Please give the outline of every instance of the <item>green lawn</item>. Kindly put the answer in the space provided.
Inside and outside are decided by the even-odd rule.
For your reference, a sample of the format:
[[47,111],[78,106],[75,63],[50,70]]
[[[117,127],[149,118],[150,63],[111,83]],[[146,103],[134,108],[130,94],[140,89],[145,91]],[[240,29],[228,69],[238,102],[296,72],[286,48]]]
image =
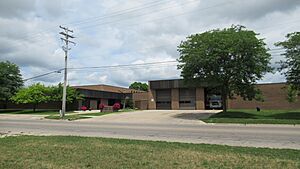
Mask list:
[[223,112],[213,115],[207,119],[202,120],[208,123],[233,123],[254,124],[300,124],[300,110],[260,110],[262,111],[258,112],[255,110],[242,109],[240,110],[229,110],[225,113]]
[[39,110],[39,109],[34,112],[32,109],[24,110],[13,110],[1,109],[0,112],[0,114],[24,114],[39,115],[50,115],[59,114],[59,110]]
[[257,148],[235,147],[217,145],[197,144],[173,143],[149,141],[140,141],[117,139],[91,138],[84,137],[62,136],[20,136],[16,137],[6,137],[0,139],[0,169],[25,168],[107,168],[113,169],[124,168],[135,168],[139,169],[144,168],[166,169],[181,168],[221,168],[219,169],[234,168],[245,169],[250,168],[291,169],[300,168],[300,150]]
[[[76,114],[74,115],[65,115],[63,119],[65,120],[73,121],[74,120],[83,119],[90,118],[92,117],[88,117],[80,114]],[[62,119],[59,115],[51,115],[44,117],[47,119],[51,119],[58,120]]]
[[119,113],[117,112],[99,112],[95,113],[85,113],[80,115],[89,116],[101,116],[114,113]]

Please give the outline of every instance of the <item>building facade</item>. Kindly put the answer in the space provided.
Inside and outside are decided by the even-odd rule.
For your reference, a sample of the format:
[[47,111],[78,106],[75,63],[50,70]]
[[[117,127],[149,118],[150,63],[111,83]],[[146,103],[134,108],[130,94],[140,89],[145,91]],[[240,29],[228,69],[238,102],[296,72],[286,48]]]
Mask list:
[[[78,108],[79,110],[81,106],[86,106],[87,108],[92,109],[94,110],[99,109],[99,105],[102,104],[109,106],[113,106],[115,103],[119,103],[123,104],[124,100],[139,101],[139,98],[134,97],[135,94],[144,93],[146,92],[144,92],[127,88],[113,86],[105,85],[87,85],[85,86],[71,86],[74,88],[80,93],[84,96],[83,100],[78,100]],[[133,96],[135,99],[137,100],[133,100]]]
[[[74,88],[81,94],[83,95],[83,99],[75,101],[71,103],[67,103],[66,107],[68,111],[76,110],[80,110],[81,106],[85,106],[89,109],[95,110],[99,109],[99,106],[101,103],[108,106],[112,106],[114,103],[118,103],[123,104],[125,99],[128,101],[133,103],[136,108],[141,109],[147,109],[147,96],[148,96],[147,92],[140,91],[127,88],[113,86],[105,85],[85,85],[81,86],[71,86]],[[0,101],[0,109],[33,109],[33,104],[19,104],[11,102],[6,103]],[[41,103],[36,105],[36,109],[59,110],[61,109],[62,101],[51,101],[46,103]]]
[[[220,93],[213,91],[209,91],[209,85],[205,84],[197,85],[197,87],[193,87],[185,85],[183,80],[169,80],[149,81],[148,105],[148,109],[168,109],[172,110],[187,109],[203,110],[208,109],[222,109],[222,99]],[[300,96],[297,102],[289,103],[286,98],[287,96],[286,83],[272,83],[270,84],[258,84],[257,87],[262,91],[264,102],[256,101],[246,101],[239,97],[235,97],[235,99],[229,99],[227,107],[230,109],[254,109],[257,107],[264,109],[300,109]]]
[[[220,94],[215,90],[213,91],[209,89],[210,85],[204,83],[193,86],[187,86],[182,80],[176,79],[174,80],[167,80],[149,81],[149,91],[147,92],[135,90],[127,88],[105,85],[71,86],[84,95],[84,98],[67,104],[68,111],[74,110],[78,110],[83,106],[94,110],[99,109],[99,105],[102,103],[105,105],[111,106],[115,103],[119,103],[123,104],[125,99],[131,101],[135,108],[142,110],[150,109],[185,110],[195,110],[218,109],[222,109],[222,99]],[[268,84],[257,84],[256,86],[261,90],[264,102],[258,101],[246,101],[236,95],[235,99],[228,99],[227,107],[230,109],[254,109],[258,107],[262,109],[300,109],[300,97],[298,97],[298,101],[291,103],[287,101],[287,87],[285,83],[272,83]],[[9,103],[0,102],[0,109],[30,109],[34,106],[31,104],[17,104],[9,102]],[[61,102],[50,102],[37,105],[37,109],[46,109],[61,110]]]

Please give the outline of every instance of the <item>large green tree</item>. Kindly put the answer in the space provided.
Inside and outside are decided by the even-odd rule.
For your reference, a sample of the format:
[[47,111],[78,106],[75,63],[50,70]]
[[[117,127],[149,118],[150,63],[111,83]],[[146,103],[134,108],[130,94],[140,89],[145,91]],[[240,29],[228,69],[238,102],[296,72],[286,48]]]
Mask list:
[[285,60],[280,62],[281,68],[280,66],[279,70],[282,71],[286,78],[288,85],[289,85],[288,90],[288,100],[291,102],[295,101],[297,97],[300,93],[300,32],[293,32],[295,33],[290,33],[286,35],[287,40],[280,42],[279,42],[274,45],[281,47],[285,49],[285,52],[282,54],[285,56]]
[[12,102],[13,101],[19,104],[32,104],[33,106],[33,110],[35,113],[36,107],[37,105],[41,103],[46,103],[50,101],[51,101],[51,92],[50,88],[43,85],[44,84],[37,83],[28,87],[20,89],[12,98]]
[[223,30],[218,29],[188,36],[186,41],[181,42],[178,48],[180,55],[178,69],[181,69],[181,75],[187,84],[199,84],[204,82],[209,84],[210,87],[216,87],[221,91],[223,106],[223,111],[226,112],[227,108],[227,99],[231,98],[235,95],[240,96],[246,100],[254,100],[259,93],[259,90],[255,86],[256,81],[261,79],[265,73],[273,71],[269,65],[271,57],[267,52],[263,39],[256,38],[258,34],[253,31],[245,29],[243,26],[231,26],[233,27],[222,29]]
[[[12,97],[12,101],[17,102],[15,103],[29,104],[33,104],[33,110],[35,111],[37,105],[41,103],[46,103],[52,101],[61,101],[62,99],[63,87],[61,83],[57,85],[53,86],[44,86],[43,84],[37,83],[32,85],[25,88],[23,88],[17,92],[15,96]],[[71,103],[76,100],[82,99],[83,95],[81,94],[75,89],[71,87],[67,86],[67,95],[66,99],[67,103]]]
[[18,90],[23,84],[22,77],[20,73],[19,67],[15,64],[12,63],[8,61],[4,62],[0,62],[0,100],[3,101],[7,102]]
[[[55,86],[51,86],[50,88],[51,94],[51,100],[54,101],[60,101],[62,100],[63,90],[63,86],[60,82],[59,84]],[[79,93],[76,89],[69,86],[67,86],[67,91],[66,100],[68,103],[72,103],[73,101],[82,99],[83,97],[83,95]]]
[[140,90],[144,91],[148,91],[148,87],[147,83],[136,82],[132,83],[129,87],[131,89]]

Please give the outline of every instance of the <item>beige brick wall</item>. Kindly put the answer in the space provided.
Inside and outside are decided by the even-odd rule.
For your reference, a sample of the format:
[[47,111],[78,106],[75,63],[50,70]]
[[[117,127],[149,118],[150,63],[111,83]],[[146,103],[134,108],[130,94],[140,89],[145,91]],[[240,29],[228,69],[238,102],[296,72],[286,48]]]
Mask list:
[[148,108],[148,100],[140,100],[138,101],[134,101],[134,107],[140,110],[147,110]]
[[233,109],[255,109],[253,108],[259,107],[263,109],[300,109],[300,97],[299,97],[297,102],[293,103],[289,103],[286,98],[287,96],[286,85],[283,83],[280,83],[276,84],[261,84],[256,86],[262,91],[262,93],[265,101],[264,102],[254,101],[245,101],[240,97],[236,97],[236,99],[232,100],[228,100],[228,108]]
[[179,108],[179,89],[175,88],[177,89],[171,89],[171,106],[172,110],[178,110]]
[[142,92],[140,93],[133,93],[132,95],[132,99],[135,101],[148,100],[148,94],[149,96],[148,92]]
[[204,92],[204,88],[196,88],[196,109],[199,110],[204,110],[205,108],[205,101]]
[[154,90],[149,90],[148,95],[148,109],[153,110],[151,109],[156,109],[156,91]]
[[[275,84],[260,84],[256,86],[261,90],[264,97],[265,102],[253,101],[245,101],[240,97],[236,97],[236,99],[232,100],[228,100],[228,108],[231,109],[253,109],[257,107],[259,107],[263,109],[300,109],[300,97],[299,97],[297,102],[293,103],[289,103],[286,98],[287,97],[286,84],[282,83],[279,83]],[[196,109],[199,110],[204,110],[205,108],[205,103],[204,88],[196,88]],[[172,98],[171,99],[171,105],[172,109],[179,109],[179,89],[174,89],[174,87],[171,91]],[[148,93],[148,109],[156,109],[156,91],[151,89]]]
[[149,93],[147,92],[142,92],[140,93],[134,93],[133,92],[132,97],[134,104],[135,108],[137,108],[141,110],[144,110],[148,109],[148,101]]
[[[196,91],[196,109],[199,110],[203,110],[205,109],[205,105],[204,100],[205,102],[204,93],[204,88],[197,88]],[[171,89],[171,106],[173,110],[178,110],[180,108],[179,105],[179,89],[177,88],[175,89]],[[154,90],[150,90],[148,93],[148,109],[156,109],[156,91]]]

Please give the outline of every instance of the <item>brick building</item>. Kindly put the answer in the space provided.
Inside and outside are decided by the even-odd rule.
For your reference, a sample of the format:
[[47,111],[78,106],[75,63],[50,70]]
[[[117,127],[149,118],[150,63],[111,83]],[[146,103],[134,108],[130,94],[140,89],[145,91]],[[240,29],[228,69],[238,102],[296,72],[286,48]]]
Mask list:
[[[209,85],[205,83],[193,87],[185,85],[182,80],[177,79],[173,80],[167,80],[149,81],[149,91],[147,92],[140,91],[127,88],[105,85],[96,85],[74,86],[80,93],[84,95],[84,99],[76,101],[67,105],[67,110],[78,110],[83,105],[92,109],[99,109],[99,104],[102,103],[111,107],[115,102],[123,103],[124,99],[132,100],[135,107],[142,110],[151,109],[171,109],[176,110],[181,109],[185,110],[190,109],[202,110],[209,109],[221,109],[222,105],[220,93],[217,93],[209,90]],[[246,101],[239,97],[228,101],[227,107],[230,109],[254,109],[257,107],[264,109],[300,109],[300,96],[297,102],[293,103],[289,103],[286,98],[287,97],[286,84],[284,83],[271,83],[269,84],[258,84],[257,87],[262,91],[264,102],[254,101]],[[48,103],[38,104],[37,109],[54,109],[58,110],[61,109],[61,102],[52,102]],[[7,103],[7,109],[32,109],[32,104],[21,104]],[[4,109],[4,102],[0,102],[0,109]]]
[[[122,104],[125,99],[133,101],[135,107],[142,109],[147,109],[147,92],[140,91],[127,88],[113,86],[105,85],[86,85],[82,86],[71,86],[78,91],[84,96],[82,100],[77,100],[72,103],[67,103],[67,111],[74,110],[79,110],[82,105],[86,106],[86,107],[94,110],[99,109],[99,104],[102,103],[106,105],[111,106],[117,102]],[[32,109],[33,105],[31,104],[18,104],[10,102],[8,103],[0,102],[0,109]],[[51,101],[53,102],[42,103],[38,104],[36,108],[38,109],[61,110],[61,101]]]
[[82,94],[84,95],[84,99],[78,101],[78,109],[83,105],[91,109],[99,109],[99,104],[103,103],[105,105],[111,106],[115,103],[123,103],[123,100],[127,99],[128,100],[133,100],[134,104],[135,102],[139,105],[135,105],[139,108],[143,108],[144,109],[147,107],[138,107],[140,106],[144,106],[138,103],[138,102],[143,100],[143,93],[147,93],[145,92],[127,88],[113,86],[107,85],[86,85],[84,86],[71,86],[74,88]]
[[[220,93],[215,93],[207,88],[209,85],[205,83],[196,87],[188,87],[184,84],[182,80],[175,79],[177,80],[169,80],[149,81],[148,105],[148,109],[193,109],[201,110],[208,109],[221,109],[222,105]],[[253,109],[257,107],[264,109],[300,109],[300,96],[297,102],[293,103],[289,103],[286,99],[287,96],[286,85],[285,83],[272,83],[268,84],[258,84],[257,86],[262,92],[264,98],[264,102],[254,101],[246,101],[239,97],[228,101],[228,109]]]

